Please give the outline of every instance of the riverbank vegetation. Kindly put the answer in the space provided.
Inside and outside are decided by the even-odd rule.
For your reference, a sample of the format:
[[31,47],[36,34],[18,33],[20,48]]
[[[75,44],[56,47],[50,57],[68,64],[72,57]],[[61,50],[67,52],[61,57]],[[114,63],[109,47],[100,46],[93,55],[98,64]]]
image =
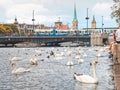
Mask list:
[[18,29],[16,25],[12,24],[0,24],[0,34],[18,34]]

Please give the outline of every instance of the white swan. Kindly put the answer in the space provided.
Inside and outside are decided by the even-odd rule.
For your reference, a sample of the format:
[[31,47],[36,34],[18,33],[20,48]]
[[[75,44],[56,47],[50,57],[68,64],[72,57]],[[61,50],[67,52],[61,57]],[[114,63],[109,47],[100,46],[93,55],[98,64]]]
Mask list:
[[101,53],[99,53],[95,56],[99,57],[102,57]]
[[9,53],[8,52],[9,60],[12,61],[19,61],[23,59],[22,57],[11,57],[13,56]]
[[72,52],[73,51],[69,51],[68,50],[67,55],[71,56]]
[[67,66],[73,66],[73,62],[72,61],[68,61],[67,64]]
[[62,55],[60,56],[64,56],[64,52],[59,53]]
[[33,59],[32,57],[30,60],[31,65],[38,65],[37,56],[36,54]]
[[91,63],[93,67],[93,77],[92,77],[88,75],[78,74],[74,73],[74,78],[82,83],[95,84],[99,83],[98,82],[97,76],[96,73],[96,64],[98,64],[98,62],[96,61],[94,61]]
[[78,59],[80,58],[80,55],[76,55],[75,58]]
[[19,74],[27,72],[31,71],[29,70],[31,69],[27,69],[20,67],[21,68],[16,68],[16,63],[12,63],[12,65],[14,69],[12,70],[12,74]]
[[78,63],[80,63],[84,62],[84,59],[79,58],[78,61]]
[[22,57],[14,57],[10,60],[13,61],[18,61],[22,60]]
[[[64,52],[59,53],[59,54],[55,52],[53,52],[53,56],[55,57],[59,57],[64,56]],[[51,54],[52,56],[52,51]]]

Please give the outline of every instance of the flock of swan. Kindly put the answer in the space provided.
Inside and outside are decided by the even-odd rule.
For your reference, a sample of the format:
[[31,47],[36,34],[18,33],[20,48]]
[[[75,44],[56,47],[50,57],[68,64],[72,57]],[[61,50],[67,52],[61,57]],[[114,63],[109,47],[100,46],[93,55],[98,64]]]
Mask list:
[[[34,52],[29,56],[30,50],[30,48],[26,48],[22,50],[26,51],[23,53],[26,54],[27,58],[28,56],[29,58],[28,60],[30,65],[37,65],[35,66],[39,65],[39,61],[42,61],[49,60],[49,58],[51,58],[55,60],[63,60],[65,56],[66,57],[69,57],[66,59],[68,59],[65,65],[70,67],[75,65],[77,64],[81,64],[85,62],[84,56],[85,57],[89,56],[86,53],[86,49],[81,50],[80,47],[77,47],[72,51],[67,48],[71,48],[69,47],[68,47],[59,48],[63,50],[60,50],[57,48],[57,49],[53,47],[54,48],[50,48],[50,50],[46,50],[41,48],[42,49],[36,48],[34,48]],[[97,60],[99,56],[100,57],[104,56],[105,55],[101,52],[107,52],[108,47],[103,47],[105,48],[100,48],[94,49],[94,47],[91,51],[91,52],[94,51],[96,52],[95,57],[96,55],[96,59],[91,62],[90,65],[92,65],[93,69],[93,76],[86,75],[77,73],[73,73],[74,78],[78,81],[82,83],[86,83],[90,84],[90,83],[94,84],[98,84],[98,80],[97,76],[96,65],[100,62]],[[13,68],[11,72],[13,74],[19,74],[27,72],[30,72],[31,70],[30,68],[18,67],[17,68],[17,64],[21,61],[24,60],[24,57],[17,56],[19,53],[15,55],[11,53],[8,53],[8,57],[12,67]],[[75,59],[77,63],[74,63],[73,59],[72,61],[73,56],[74,54],[74,59]],[[37,57],[42,57],[40,56],[44,56],[44,57],[43,59]]]

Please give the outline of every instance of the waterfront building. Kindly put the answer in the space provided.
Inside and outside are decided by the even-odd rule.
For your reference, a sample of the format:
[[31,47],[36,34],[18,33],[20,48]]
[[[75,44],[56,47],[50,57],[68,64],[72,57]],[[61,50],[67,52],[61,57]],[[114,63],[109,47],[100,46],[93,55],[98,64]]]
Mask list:
[[40,24],[34,25],[34,31],[33,28],[33,24],[28,24],[24,23],[20,24],[17,20],[16,16],[15,18],[15,22],[14,23],[18,28],[20,34],[25,34],[25,35],[29,33],[35,33],[35,34],[37,33],[50,34],[53,29],[54,29],[58,32],[56,33],[64,33],[62,34],[66,33],[70,35],[79,35],[89,33],[89,34],[96,33],[108,33],[112,34],[117,28],[118,27],[113,27],[109,28],[111,27],[106,28],[102,28],[101,26],[101,28],[97,28],[97,23],[95,19],[95,16],[93,16],[93,19],[91,23],[91,28],[86,28],[78,29],[78,21],[77,16],[76,5],[74,2],[74,17],[72,23],[72,28],[71,26],[70,28],[68,24],[64,24],[62,23],[64,22],[60,21],[60,17],[59,16],[59,20],[55,22],[54,27],[50,27],[43,25],[45,24]]
[[[15,18],[15,22],[14,23],[17,27],[19,31],[20,36],[22,34],[28,35],[26,34],[30,33],[34,33],[35,31],[33,29],[33,24],[29,24],[23,23],[22,24],[18,23],[17,18]],[[35,29],[39,30],[42,29],[40,30],[47,29],[51,29],[52,27],[45,26],[44,24],[36,24],[38,25],[34,25],[34,29],[37,30]]]
[[[101,33],[107,33],[111,34],[117,30],[117,27],[108,27],[104,28],[106,27],[102,28],[103,27],[99,28],[97,27],[97,23],[95,19],[95,16],[93,16],[93,19],[91,23],[91,28],[83,28],[80,30],[78,31],[83,34],[84,34],[88,32],[90,34],[96,33],[94,34]],[[103,31],[103,29],[104,29],[104,30]],[[87,32],[87,30],[88,30],[88,31]]]
[[[104,28],[104,32],[100,32],[102,31],[102,28],[88,28],[88,31],[90,34],[95,33],[107,33],[111,34],[117,30],[117,27],[107,27],[109,28]],[[79,31],[82,33],[86,33],[87,31],[87,29],[85,28],[83,28]]]
[[62,26],[62,21],[61,23],[60,19],[56,22],[55,23],[55,29],[60,30]]

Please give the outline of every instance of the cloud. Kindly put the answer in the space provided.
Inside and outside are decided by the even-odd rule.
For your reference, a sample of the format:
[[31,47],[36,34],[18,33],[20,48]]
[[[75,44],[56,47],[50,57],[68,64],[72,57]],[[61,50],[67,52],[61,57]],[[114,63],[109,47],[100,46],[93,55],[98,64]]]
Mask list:
[[33,10],[35,10],[35,14],[37,17],[42,15],[43,14],[51,12],[50,11],[42,6],[42,5],[28,4],[17,4],[13,6],[6,11],[7,22],[12,21],[8,19],[12,19],[16,17],[14,16],[18,17],[20,22],[22,21],[23,23],[23,21],[27,23],[30,23],[33,17]]
[[111,1],[109,4],[109,2],[105,2],[99,3],[101,2],[97,3],[96,3],[93,8],[92,11],[96,14],[101,14],[99,15],[104,14],[110,12],[111,12],[111,8],[110,8],[112,5]]
[[[25,23],[32,24],[32,13],[34,9],[35,11],[35,23],[40,23],[49,25],[54,24],[54,22],[58,20],[58,17],[60,17],[62,22],[64,23],[68,23],[72,24],[73,16],[74,5],[74,1],[66,0],[1,0],[0,3],[0,18],[2,18],[0,22],[9,23],[13,23],[14,21],[15,15],[18,19],[18,22],[21,23]],[[86,8],[89,8],[89,17],[93,17],[90,15],[94,15],[98,17],[104,16],[104,17],[105,21],[106,20],[110,19],[108,18],[110,15],[110,12],[111,0],[98,0],[100,1],[94,0],[96,1],[92,0],[89,4],[88,2],[87,4],[88,0],[83,0],[85,1],[79,0],[75,0],[76,4],[77,13],[77,17],[80,25],[81,26],[85,25],[86,27],[86,23],[82,23],[87,21],[85,20],[86,14]],[[99,18],[98,18],[98,19],[102,20]],[[109,19],[105,19],[106,18],[107,18]],[[92,8],[92,12],[91,10]],[[91,18],[90,19],[91,21]]]
[[49,14],[49,10],[45,8],[41,5],[29,4],[18,4],[16,5],[15,5],[10,8],[6,11],[6,14],[7,16],[12,15],[10,16],[15,15],[16,15],[16,14],[21,16],[25,15],[23,16],[28,16],[32,15],[33,10],[36,10],[37,12],[40,11],[42,13],[48,12]]
[[[42,23],[46,24],[50,23],[51,24],[58,20],[58,17],[61,17],[61,20],[65,21],[66,19],[67,21],[66,20],[67,23],[70,18],[70,15],[66,15],[69,13],[67,12],[63,9],[62,9],[63,7],[56,9],[55,6],[51,6],[51,8],[47,7],[43,4],[38,4],[38,2],[37,2],[38,0],[35,0],[33,4],[32,1],[28,3],[27,4],[28,0],[23,1],[25,2],[21,1],[17,1],[13,3],[15,4],[10,6],[12,7],[9,7],[6,11],[5,15],[7,19],[6,20],[7,23],[14,22],[15,15],[18,19],[19,24],[20,23],[24,23],[22,22],[32,24],[32,21],[31,21],[33,17],[32,14],[34,9],[35,11],[35,23]],[[55,2],[58,4],[58,1]],[[46,3],[50,3],[48,2],[46,2]],[[44,2],[45,4],[45,0]]]
[[[103,20],[106,26],[108,25],[110,25],[111,21],[113,24],[113,20],[111,18],[111,11],[112,13],[111,6],[114,4],[112,2],[108,0],[110,2],[102,2],[104,1],[96,3],[93,7],[92,9],[92,13],[93,12],[96,17],[97,15],[97,18],[96,18],[99,24],[100,22],[101,24],[102,17],[103,15]],[[114,25],[115,25],[115,24],[114,23]],[[109,27],[110,27],[111,26],[109,26]]]

